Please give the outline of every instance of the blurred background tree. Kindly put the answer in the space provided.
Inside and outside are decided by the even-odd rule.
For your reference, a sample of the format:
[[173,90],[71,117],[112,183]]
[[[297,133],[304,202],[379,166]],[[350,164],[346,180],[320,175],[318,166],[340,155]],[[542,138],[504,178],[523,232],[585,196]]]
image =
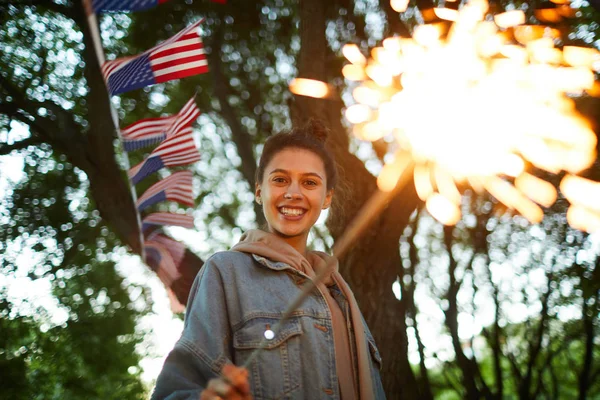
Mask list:
[[[0,208],[0,266],[3,278],[0,282],[0,369],[16,398],[134,398],[146,396],[140,377],[141,341],[147,332],[136,327],[152,306],[146,285],[133,283],[118,267],[127,247],[136,254],[140,247],[135,215],[110,114],[109,100],[91,42],[91,36],[81,3],[68,0],[0,1],[0,149],[2,204]],[[384,385],[390,398],[557,398],[598,395],[598,276],[596,240],[565,228],[564,207],[548,211],[553,216],[541,226],[531,228],[486,197],[467,196],[464,221],[456,228],[442,228],[421,210],[411,185],[395,198],[341,264],[341,271],[350,284],[382,352]],[[273,133],[304,122],[313,115],[325,121],[332,129],[331,147],[340,165],[342,181],[325,227],[320,223],[311,239],[315,247],[328,250],[372,192],[386,147],[384,140],[367,146],[351,139],[341,118],[343,100],[325,101],[292,96],[286,89],[290,78],[301,76],[331,82],[346,100],[348,95],[342,75],[341,45],[352,41],[366,51],[392,33],[408,35],[434,2],[416,2],[400,17],[386,0],[301,0],[230,1],[224,5],[205,0],[171,1],[142,13],[105,15],[100,18],[103,43],[108,59],[142,52],[203,16],[203,37],[211,73],[131,92],[112,99],[122,126],[143,118],[176,112],[195,92],[202,112],[196,129],[203,159],[194,165],[197,233],[174,229],[168,233],[188,243],[187,273],[178,284],[177,294],[182,303],[203,257],[232,245],[243,231],[261,225],[263,217],[253,200],[254,174],[262,141]],[[566,40],[597,46],[598,13],[583,1],[579,16],[559,23]],[[22,280],[48,286],[51,293],[41,304],[15,292]],[[496,8],[526,7],[533,19],[528,2],[494,2]],[[596,111],[598,103],[584,98],[582,109]],[[138,186],[138,195],[153,182],[148,178]],[[143,159],[143,153],[131,155],[132,165]],[[156,210],[173,210],[172,205],[160,204]]]

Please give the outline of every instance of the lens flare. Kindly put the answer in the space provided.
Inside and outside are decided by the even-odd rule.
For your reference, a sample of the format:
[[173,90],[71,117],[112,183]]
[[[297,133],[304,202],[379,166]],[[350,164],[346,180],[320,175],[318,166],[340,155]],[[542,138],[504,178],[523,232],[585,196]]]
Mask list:
[[289,88],[292,93],[299,95],[317,98],[327,98],[331,93],[331,91],[328,84],[324,82],[316,80],[301,78],[294,78],[290,83]]

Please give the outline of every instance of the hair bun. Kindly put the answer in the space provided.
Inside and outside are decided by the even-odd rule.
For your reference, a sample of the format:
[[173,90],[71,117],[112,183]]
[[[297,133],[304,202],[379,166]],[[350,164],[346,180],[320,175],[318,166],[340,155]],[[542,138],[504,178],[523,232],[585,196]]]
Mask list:
[[323,122],[319,119],[311,118],[304,127],[303,131],[305,135],[312,137],[321,143],[325,143],[327,139],[329,134],[329,130]]

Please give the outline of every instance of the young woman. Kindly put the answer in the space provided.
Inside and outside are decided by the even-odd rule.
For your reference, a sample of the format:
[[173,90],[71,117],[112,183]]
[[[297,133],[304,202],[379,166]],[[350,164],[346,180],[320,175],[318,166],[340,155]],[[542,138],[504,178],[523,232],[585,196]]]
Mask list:
[[[332,155],[324,147],[328,131],[319,122],[311,121],[303,128],[275,135],[266,141],[257,171],[255,194],[257,202],[262,206],[267,223],[266,230],[252,230],[243,235],[240,242],[229,251],[214,254],[203,266],[191,290],[182,336],[169,355],[159,376],[152,399],[385,399],[378,371],[382,361],[352,293],[337,270],[337,261],[331,260],[331,255],[306,249],[308,235],[323,209],[330,207],[337,175]],[[275,336],[272,330],[291,301],[299,294],[306,279],[311,279],[330,261],[336,261],[336,270],[319,285],[289,319],[285,320]],[[231,365],[242,366],[264,338],[270,339],[265,349],[250,363],[248,370]]]

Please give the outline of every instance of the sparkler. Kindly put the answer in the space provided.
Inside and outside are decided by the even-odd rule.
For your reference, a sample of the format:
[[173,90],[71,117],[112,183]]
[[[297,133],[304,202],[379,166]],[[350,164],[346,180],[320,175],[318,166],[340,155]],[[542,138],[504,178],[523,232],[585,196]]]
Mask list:
[[[350,63],[341,71],[348,80],[361,82],[352,92],[356,103],[346,109],[345,116],[353,126],[353,133],[359,139],[373,141],[385,138],[415,162],[414,180],[418,196],[424,201],[430,214],[445,224],[453,225],[461,219],[459,186],[469,185],[478,191],[486,190],[507,206],[519,212],[533,224],[543,219],[543,208],[553,204],[558,194],[551,184],[525,172],[528,165],[556,174],[567,171],[560,188],[572,205],[567,217],[570,224],[582,230],[597,231],[600,227],[600,184],[574,176],[590,166],[596,158],[596,136],[585,119],[576,112],[573,96],[598,93],[594,72],[600,70],[600,53],[595,49],[572,46],[556,47],[559,31],[547,27],[525,25],[525,14],[518,9],[495,15],[493,21],[485,19],[488,8],[487,0],[471,0],[459,10],[438,8],[434,10],[438,18],[454,21],[449,29],[441,22],[422,25],[415,29],[412,38],[391,37],[384,40],[382,46],[372,49],[370,59],[364,58],[356,45],[345,45],[343,53]],[[399,176],[397,156],[385,164],[378,180],[381,191],[392,185],[381,176]]]

